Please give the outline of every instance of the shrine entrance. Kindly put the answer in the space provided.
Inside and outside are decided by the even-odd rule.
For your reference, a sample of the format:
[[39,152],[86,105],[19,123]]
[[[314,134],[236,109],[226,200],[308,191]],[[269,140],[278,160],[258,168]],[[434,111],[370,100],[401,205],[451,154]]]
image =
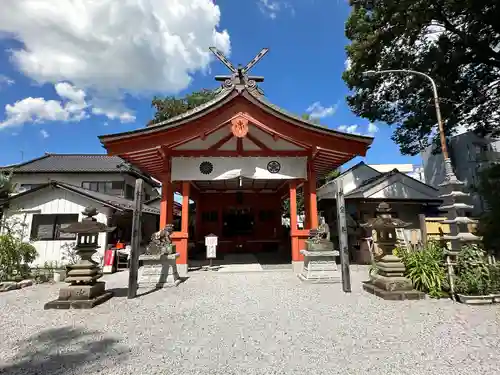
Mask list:
[[[186,276],[188,268],[188,260],[197,248],[203,248],[203,236],[213,233],[220,237],[217,252],[230,254],[235,252],[264,253],[277,246],[287,252],[296,273],[301,271],[303,261],[302,250],[310,229],[319,226],[316,195],[317,181],[330,172],[356,156],[364,156],[374,138],[344,133],[320,126],[292,114],[268,102],[258,84],[265,78],[248,75],[249,71],[266,53],[266,48],[244,67],[235,68],[219,51],[211,50],[229,69],[232,75],[215,77],[224,83],[212,100],[192,110],[159,123],[132,131],[99,137],[108,154],[118,156],[162,182],[160,229],[172,222],[174,191],[182,195],[181,229],[173,233],[172,238],[180,255],[177,259],[179,275]],[[303,191],[305,216],[303,229],[298,228],[297,189]],[[282,226],[282,201],[289,198],[289,231]],[[194,200],[196,208],[193,220],[189,202]]]

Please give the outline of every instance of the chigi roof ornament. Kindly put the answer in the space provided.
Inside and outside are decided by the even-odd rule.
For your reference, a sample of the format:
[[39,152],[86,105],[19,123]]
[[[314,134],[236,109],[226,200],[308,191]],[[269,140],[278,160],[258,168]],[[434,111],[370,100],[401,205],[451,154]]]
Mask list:
[[248,74],[249,70],[259,62],[269,50],[268,48],[264,48],[245,66],[238,65],[236,69],[231,62],[225,57],[223,53],[218,50],[214,47],[209,47],[210,51],[231,71],[231,75],[215,76],[215,80],[223,82],[224,88],[230,88],[235,87],[240,91],[245,88],[250,89],[255,89],[258,82],[264,82],[264,77],[260,76],[249,76]]

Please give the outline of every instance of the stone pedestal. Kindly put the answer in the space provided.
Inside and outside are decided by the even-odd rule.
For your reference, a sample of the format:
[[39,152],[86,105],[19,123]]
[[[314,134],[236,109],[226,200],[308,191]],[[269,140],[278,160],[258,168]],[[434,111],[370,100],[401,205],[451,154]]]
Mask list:
[[302,250],[300,251],[304,256],[304,263],[302,271],[298,276],[302,281],[317,283],[336,283],[341,281],[341,276],[336,261],[336,257],[339,256],[339,252],[334,250],[328,251],[314,251]]
[[44,305],[44,309],[89,309],[106,301],[112,297],[112,292],[105,290],[105,282],[97,282],[92,285],[69,285],[60,289],[58,299],[47,303]]
[[181,281],[177,270],[176,259],[180,256],[179,252],[174,254],[166,255],[142,255],[138,258],[144,264],[139,270],[138,284],[139,288],[150,288],[148,289],[157,288],[155,289],[169,287],[178,286]]
[[411,280],[404,276],[405,271],[405,267],[400,258],[394,255],[386,254],[376,263],[377,269],[377,273],[371,276],[370,281],[364,282],[363,285],[363,289],[368,292],[384,299],[391,300],[412,300],[425,298],[425,294],[419,291],[413,289],[413,286]]

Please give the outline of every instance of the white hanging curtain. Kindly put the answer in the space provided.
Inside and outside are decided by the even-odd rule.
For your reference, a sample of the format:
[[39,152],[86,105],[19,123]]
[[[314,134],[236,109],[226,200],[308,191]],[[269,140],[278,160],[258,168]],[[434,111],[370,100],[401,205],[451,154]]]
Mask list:
[[307,157],[231,157],[211,157],[206,158],[200,157],[173,157],[172,162],[171,177],[173,181],[193,181],[216,180],[226,180],[241,177],[264,180],[273,179],[307,179]]

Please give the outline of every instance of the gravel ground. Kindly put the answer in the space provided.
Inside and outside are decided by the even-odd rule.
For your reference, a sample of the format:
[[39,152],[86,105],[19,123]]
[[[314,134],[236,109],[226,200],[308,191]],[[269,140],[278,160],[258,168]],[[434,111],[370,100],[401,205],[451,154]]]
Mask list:
[[158,291],[127,301],[125,287],[128,274],[124,272],[106,277],[108,288],[114,288],[118,296],[93,310],[43,310],[43,304],[57,296],[59,285],[40,285],[21,290],[0,294],[0,374],[177,374],[181,375],[202,374],[395,374],[433,374],[500,374],[500,349],[499,306],[472,307],[453,303],[447,300],[437,301],[433,300],[394,302],[384,301],[361,291],[360,283],[367,272],[353,271],[353,294],[343,294],[340,285],[316,285],[304,284],[288,271],[230,274],[197,272],[177,288]]

